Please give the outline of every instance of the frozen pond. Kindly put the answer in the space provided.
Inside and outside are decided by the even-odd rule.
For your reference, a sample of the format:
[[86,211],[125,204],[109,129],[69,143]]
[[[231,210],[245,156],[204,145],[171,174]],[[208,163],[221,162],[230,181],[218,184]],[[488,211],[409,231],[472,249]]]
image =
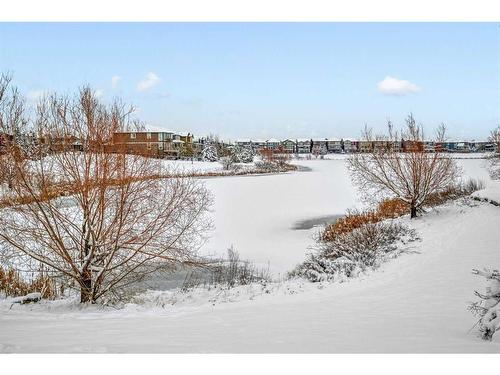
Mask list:
[[283,174],[246,177],[219,178],[206,180],[206,185],[214,194],[214,222],[215,228],[208,243],[201,249],[204,254],[223,254],[232,244],[242,258],[251,260],[263,267],[269,266],[275,276],[290,270],[303,259],[310,246],[314,244],[313,236],[318,232],[318,227],[310,226],[301,230],[292,230],[298,223],[319,218],[342,215],[346,209],[354,207],[357,203],[356,195],[349,178],[344,160],[305,160],[294,162],[311,170]]

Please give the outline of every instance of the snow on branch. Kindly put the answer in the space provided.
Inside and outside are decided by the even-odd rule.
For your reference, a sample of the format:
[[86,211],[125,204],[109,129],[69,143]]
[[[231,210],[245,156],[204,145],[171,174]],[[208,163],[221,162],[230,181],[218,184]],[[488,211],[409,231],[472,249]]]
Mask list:
[[495,332],[500,330],[500,272],[497,270],[491,270],[486,268],[482,270],[473,269],[472,273],[476,275],[484,277],[487,281],[487,285],[483,294],[475,291],[475,295],[482,299],[480,301],[472,303],[469,307],[469,309],[472,313],[480,318],[478,322],[480,335],[482,339],[491,341]]

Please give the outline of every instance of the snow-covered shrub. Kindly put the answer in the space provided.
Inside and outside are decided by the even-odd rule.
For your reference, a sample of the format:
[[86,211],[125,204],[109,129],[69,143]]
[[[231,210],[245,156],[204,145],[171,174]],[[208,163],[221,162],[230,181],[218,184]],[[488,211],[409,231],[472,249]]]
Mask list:
[[475,295],[479,297],[480,301],[470,304],[469,309],[475,316],[479,317],[478,328],[481,337],[485,340],[492,340],[494,333],[500,329],[500,272],[496,270],[485,269],[482,271],[474,269],[472,273],[486,278],[487,282],[485,293],[480,293],[475,290]]
[[493,143],[495,148],[495,151],[492,156],[490,160],[490,166],[489,170],[491,178],[496,180],[500,180],[500,126],[496,126],[498,127],[492,130],[490,134],[489,141]]
[[236,162],[243,163],[252,163],[254,158],[254,155],[250,149],[246,148],[236,148],[235,151],[234,155],[235,155]]
[[467,181],[463,181],[452,186],[445,190],[430,194],[427,201],[427,205],[430,207],[438,206],[443,204],[449,201],[469,196],[476,191],[480,190],[485,188],[485,184],[482,180],[474,179],[469,178]]
[[386,259],[398,255],[400,246],[418,239],[416,232],[408,227],[393,221],[382,221],[384,222],[368,223],[363,225],[348,232],[339,233],[329,240],[325,241],[320,235],[318,239],[318,247],[314,253],[310,254],[304,262],[296,267],[289,275],[293,277],[303,277],[313,282],[326,281],[332,281],[340,277],[354,277],[360,272],[368,268],[375,268]]
[[256,168],[265,172],[282,172],[295,170],[298,168],[288,162],[292,159],[290,154],[279,154],[270,150],[260,150],[260,156],[261,160],[255,162]]
[[205,161],[214,162],[218,160],[218,156],[216,147],[212,145],[209,144],[205,146],[202,151],[202,160]]
[[495,153],[490,157],[489,162],[489,168],[488,168],[490,176],[493,180],[500,180],[500,151]]
[[495,180],[500,180],[500,156],[499,158],[498,156],[491,159],[491,164],[489,170],[491,178]]
[[199,272],[193,271],[187,276],[181,289],[186,290],[202,285],[215,286],[220,286],[228,288],[232,288],[239,285],[247,285],[256,282],[267,282],[271,280],[270,274],[268,269],[262,269],[257,267],[252,263],[246,260],[240,260],[239,253],[232,247],[228,249],[227,258],[223,258],[212,261],[208,261],[206,266]]
[[271,163],[267,161],[256,161],[255,164],[256,169],[261,170],[265,172],[279,172],[279,168],[273,163]]
[[219,157],[219,162],[222,166],[224,170],[230,170],[234,168],[235,166],[235,161],[233,157],[229,156],[225,156],[220,158]]

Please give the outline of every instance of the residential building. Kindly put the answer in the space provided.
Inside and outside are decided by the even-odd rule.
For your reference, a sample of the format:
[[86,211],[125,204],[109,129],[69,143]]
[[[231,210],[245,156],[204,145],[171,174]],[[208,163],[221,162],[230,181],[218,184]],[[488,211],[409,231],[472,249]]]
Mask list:
[[374,148],[374,145],[372,141],[364,140],[360,140],[358,143],[358,151],[361,152],[372,152]]
[[297,153],[301,154],[310,153],[312,150],[312,140],[310,139],[300,139],[296,140]]
[[281,142],[283,149],[283,150],[289,153],[296,153],[296,142],[292,140],[288,139],[285,140]]
[[242,148],[244,148],[252,150],[254,146],[252,140],[248,139],[238,139],[240,140],[236,140],[235,144],[239,147]]
[[268,140],[265,143],[265,148],[272,150],[276,150],[280,147],[281,143],[279,140],[273,138]]
[[181,136],[172,132],[148,132],[144,131],[138,132],[130,131],[132,132],[118,132],[113,134],[112,141],[107,147],[110,152],[123,152],[133,154],[137,154],[154,157],[163,158],[177,158],[180,152],[181,146],[185,142],[181,140]]
[[312,148],[311,152],[314,154],[318,154],[323,155],[327,153],[327,140],[326,138],[324,139],[312,139]]
[[424,141],[423,143],[424,151],[427,152],[436,152],[436,146],[434,141]]
[[343,152],[343,144],[342,140],[334,138],[329,138],[327,139],[326,140],[326,149],[328,153],[339,153]]
[[349,138],[346,138],[342,140],[344,144],[344,152],[349,153],[357,152],[358,150],[358,140],[353,139]]
[[402,140],[403,146],[402,152],[419,152],[424,151],[424,142],[420,141],[406,140]]

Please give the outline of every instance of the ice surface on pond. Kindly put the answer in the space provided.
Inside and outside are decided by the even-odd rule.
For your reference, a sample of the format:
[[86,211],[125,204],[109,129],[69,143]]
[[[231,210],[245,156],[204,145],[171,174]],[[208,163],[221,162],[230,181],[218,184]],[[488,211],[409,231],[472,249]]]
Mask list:
[[345,160],[302,160],[293,162],[312,169],[309,171],[251,177],[242,177],[220,178],[206,180],[206,185],[213,193],[215,198],[213,215],[215,228],[208,242],[202,249],[202,253],[222,255],[232,244],[242,259],[252,260],[262,267],[270,266],[270,270],[275,274],[287,272],[303,259],[308,247],[314,243],[313,236],[320,229],[316,228],[298,231],[291,230],[295,223],[312,218],[344,214],[345,210],[357,206],[356,193],[348,176]]

